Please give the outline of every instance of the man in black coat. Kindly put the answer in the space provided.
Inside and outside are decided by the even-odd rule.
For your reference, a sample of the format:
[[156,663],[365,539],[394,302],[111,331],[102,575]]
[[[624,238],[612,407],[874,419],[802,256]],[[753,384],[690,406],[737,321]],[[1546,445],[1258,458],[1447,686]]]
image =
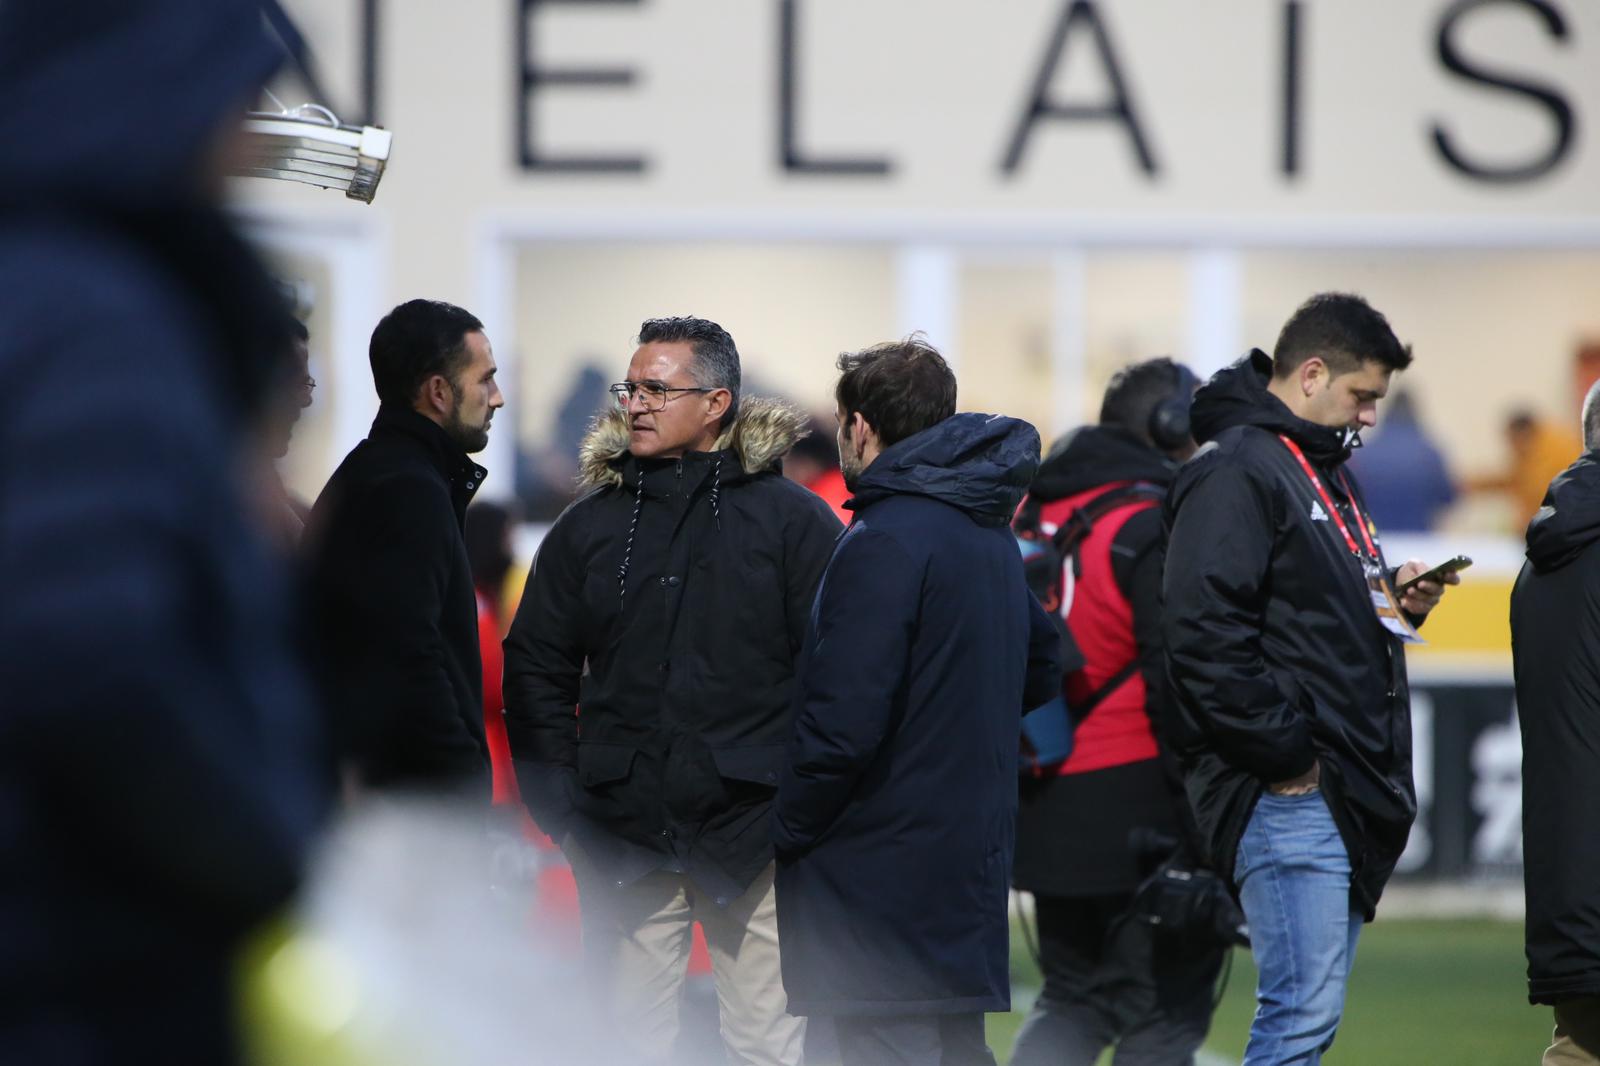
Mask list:
[[1600,803],[1600,624],[1600,437],[1600,387],[1589,391],[1583,410],[1584,454],[1555,479],[1527,531],[1527,558],[1512,593],[1511,619],[1518,711],[1524,754],[1523,795],[1524,861],[1527,906],[1526,933],[1530,1001],[1554,1006],[1556,1028],[1546,1065],[1600,1062],[1600,847],[1594,815]]
[[1355,295],[1323,294],[1308,300],[1283,327],[1271,358],[1258,350],[1213,377],[1194,398],[1191,423],[1202,449],[1182,469],[1168,497],[1164,633],[1177,707],[1174,742],[1184,763],[1187,790],[1214,868],[1232,878],[1244,909],[1261,979],[1245,1063],[1316,1063],[1334,1038],[1357,937],[1403,849],[1416,808],[1411,771],[1411,732],[1403,643],[1437,602],[1443,587],[1428,581],[1397,598],[1394,587],[1426,570],[1418,560],[1391,570],[1345,463],[1358,430],[1376,425],[1376,403],[1412,357],[1380,314]]
[[273,284],[220,206],[221,148],[236,135],[244,107],[285,57],[250,0],[59,0],[0,5],[0,287],[5,290],[0,371],[9,408],[0,424],[0,960],[0,1062],[11,1064],[227,1063],[238,1058],[234,1019],[237,953],[246,934],[283,907],[295,888],[326,801],[316,775],[317,715],[303,666],[292,650],[284,564],[269,549],[242,471],[265,460],[251,431],[269,418],[271,385],[286,376],[290,321]]
[[780,476],[781,458],[804,430],[804,416],[782,404],[740,397],[740,363],[733,339],[719,325],[696,317],[645,321],[625,381],[611,387],[619,407],[598,420],[582,447],[583,494],[554,524],[540,548],[506,644],[507,729],[523,796],[539,826],[564,845],[578,881],[585,947],[606,1020],[642,1062],[671,1054],[694,922],[700,922],[712,957],[727,1051],[734,1062],[791,1066],[801,1060],[803,1024],[785,1010],[772,886],[771,803],[789,731],[796,659],[815,589],[840,526],[823,500]]
[[363,787],[457,792],[487,802],[490,791],[490,765],[483,721],[482,682],[475,595],[463,534],[466,507],[488,473],[468,457],[486,447],[492,414],[505,402],[495,382],[496,366],[481,323],[470,313],[447,303],[418,299],[397,306],[375,328],[368,351],[381,408],[369,433],[342,462],[317,499],[307,530],[311,600],[319,646],[332,686],[340,755]]
[[1064,547],[1063,531],[1076,542],[1052,592],[1085,662],[1064,677],[1063,692],[1072,711],[1073,747],[1067,759],[1030,768],[1022,778],[1013,884],[1033,895],[1044,987],[1019,1033],[1012,1057],[1015,1066],[1091,1063],[1110,1045],[1122,1065],[1190,1064],[1208,1031],[1213,1008],[1213,986],[1225,954],[1222,943],[1184,930],[1157,933],[1129,913],[1146,870],[1188,843],[1191,821],[1167,738],[1171,707],[1162,636],[1162,501],[1180,463],[1195,451],[1188,414],[1197,380],[1187,368],[1161,357],[1118,370],[1105,391],[1098,424],[1077,428],[1056,444],[1036,475],[1019,518]]
[[807,1057],[826,1062],[834,1038],[844,1065],[993,1063],[983,1034],[983,1012],[1009,1010],[1007,897],[1014,839],[1021,712],[1058,694],[1061,638],[1027,587],[1010,520],[1038,464],[1039,439],[1031,425],[999,416],[955,413],[956,381],[938,352],[916,337],[841,356],[837,391],[842,466],[852,489],[855,520],[834,551],[811,615],[796,702],[794,735],[780,782],[772,828],[779,858],[779,924],[785,945],[784,980],[792,1010],[811,1016]]

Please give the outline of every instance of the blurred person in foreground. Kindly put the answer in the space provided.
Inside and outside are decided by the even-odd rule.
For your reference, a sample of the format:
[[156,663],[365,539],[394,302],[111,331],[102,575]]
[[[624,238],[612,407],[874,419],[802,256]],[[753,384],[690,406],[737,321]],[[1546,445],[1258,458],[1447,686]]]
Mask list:
[[1581,415],[1585,453],[1554,480],[1527,531],[1527,559],[1512,591],[1511,620],[1518,716],[1524,745],[1523,814],[1526,897],[1526,946],[1530,1002],[1554,1005],[1554,1042],[1542,1058],[1546,1066],[1600,1063],[1600,829],[1594,814],[1600,807],[1600,547],[1600,383],[1588,392]]
[[1584,450],[1579,437],[1566,427],[1546,421],[1530,409],[1517,409],[1507,416],[1503,429],[1508,459],[1506,467],[1497,473],[1469,478],[1466,483],[1466,491],[1478,493],[1503,493],[1510,499],[1514,507],[1513,521],[1516,529],[1523,531],[1539,509],[1549,485]]
[[1031,425],[1003,416],[956,412],[956,379],[944,360],[924,339],[916,336],[840,356],[836,395],[841,463],[852,490],[855,520],[835,548],[810,615],[787,761],[781,771],[772,827],[778,856],[778,913],[790,1010],[808,1016],[807,1060],[827,1063],[835,1050],[844,1065],[993,1063],[984,1035],[983,1012],[1009,1010],[1007,899],[1015,828],[1020,716],[1060,692],[1060,636],[1027,587],[1009,523],[1039,462],[1039,438]]
[[1172,715],[1161,632],[1162,502],[1181,462],[1196,450],[1189,432],[1189,407],[1198,381],[1186,368],[1164,357],[1128,366],[1114,376],[1104,395],[1098,424],[1072,431],[1053,448],[1034,479],[1022,512],[1056,543],[1076,545],[1060,562],[1059,607],[1086,664],[1066,675],[1063,686],[1074,725],[1071,755],[1022,778],[1013,884],[1033,894],[1044,988],[1019,1033],[1011,1061],[1018,1066],[1095,1062],[1102,1050],[1113,1044],[1120,1064],[1189,1064],[1208,1032],[1224,946],[1177,929],[1162,937],[1130,915],[1142,877],[1141,841],[1159,838],[1170,853],[1190,837],[1188,814],[1175,762],[1162,740]]
[[582,448],[582,494],[553,525],[540,548],[505,647],[508,730],[524,798],[540,827],[564,845],[577,879],[587,957],[606,1030],[617,1034],[642,1062],[672,1054],[694,922],[705,931],[720,1005],[721,1032],[731,1062],[791,1066],[801,1060],[803,1024],[786,1011],[774,906],[770,808],[790,724],[795,665],[811,604],[839,526],[822,501],[779,475],[779,462],[805,428],[802,415],[783,404],[741,396],[740,357],[731,335],[711,320],[682,317],[646,320],[624,380],[611,387],[618,406],[594,425]]
[[852,515],[845,505],[851,495],[840,467],[833,426],[813,420],[809,432],[797,442],[785,458],[783,466],[784,476],[802,485],[824,500],[842,524],[848,525]]
[[485,731],[476,593],[464,535],[466,509],[488,472],[469,457],[486,447],[493,414],[503,405],[492,349],[480,320],[462,308],[440,301],[415,299],[397,306],[377,324],[369,343],[369,356],[380,407],[368,436],[340,463],[315,504],[306,537],[310,598],[319,649],[331,687],[339,752],[357,785],[377,789],[434,792],[487,803],[491,795],[491,768]]
[[1420,422],[1411,392],[1401,389],[1386,403],[1381,427],[1352,452],[1348,467],[1361,486],[1372,520],[1381,529],[1391,532],[1420,533],[1434,529],[1440,518],[1456,499],[1456,491],[1443,455]]
[[1344,466],[1359,430],[1375,426],[1377,403],[1413,357],[1381,314],[1357,296],[1329,292],[1312,297],[1284,324],[1271,357],[1258,350],[1215,375],[1195,396],[1191,423],[1201,449],[1181,470],[1168,497],[1163,630],[1175,700],[1174,745],[1183,762],[1187,789],[1213,868],[1232,877],[1246,916],[1258,972],[1257,1007],[1244,1059],[1246,1064],[1318,1063],[1335,1038],[1357,940],[1404,848],[1416,812],[1404,646],[1444,592],[1428,581],[1398,598],[1394,587],[1427,569],[1419,560],[1389,567],[1359,492]]
[[259,6],[246,0],[65,0],[0,5],[0,280],[6,292],[0,371],[11,404],[0,437],[0,796],[0,1061],[8,1063],[224,1063],[236,1060],[233,957],[243,937],[291,897],[324,805],[314,770],[318,747],[311,693],[291,647],[285,575],[252,515],[270,387],[284,374],[288,316],[269,277],[220,209],[221,187],[244,110],[285,55],[263,32]]

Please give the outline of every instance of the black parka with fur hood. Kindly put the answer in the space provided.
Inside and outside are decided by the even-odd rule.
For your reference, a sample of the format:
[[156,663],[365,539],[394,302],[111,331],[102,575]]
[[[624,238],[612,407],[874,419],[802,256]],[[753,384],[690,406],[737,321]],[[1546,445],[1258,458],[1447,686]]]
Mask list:
[[560,840],[569,830],[591,861],[613,882],[626,883],[660,868],[681,870],[720,902],[740,895],[772,858],[768,827],[771,802],[789,733],[795,666],[815,592],[841,526],[822,499],[782,477],[777,464],[804,431],[804,415],[775,401],[745,398],[736,421],[710,452],[642,462],[627,451],[628,427],[621,411],[601,417],[583,444],[581,479],[587,491],[559,517],[542,544],[505,646],[507,728],[525,799],[542,828]]

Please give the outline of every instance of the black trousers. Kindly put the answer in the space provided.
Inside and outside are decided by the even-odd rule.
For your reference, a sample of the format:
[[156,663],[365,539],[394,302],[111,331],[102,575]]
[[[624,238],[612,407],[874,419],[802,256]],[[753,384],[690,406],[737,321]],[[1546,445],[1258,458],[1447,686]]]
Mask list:
[[847,1066],[994,1066],[995,1060],[985,1041],[983,1013],[952,1015],[808,1017],[805,1047],[805,1063]]
[[1104,1048],[1115,1045],[1115,1066],[1190,1066],[1210,1027],[1215,981],[1225,954],[1222,948],[1188,946],[1153,934],[1148,925],[1116,921],[1131,901],[1128,894],[1083,897],[1037,897],[1035,902],[1044,988],[1020,1030],[1011,1061],[1012,1066],[1093,1066]]

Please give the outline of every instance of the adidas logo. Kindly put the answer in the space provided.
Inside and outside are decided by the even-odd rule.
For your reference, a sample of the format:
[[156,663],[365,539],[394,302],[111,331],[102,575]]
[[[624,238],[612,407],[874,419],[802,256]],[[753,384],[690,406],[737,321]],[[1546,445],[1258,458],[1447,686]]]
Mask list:
[[1313,500],[1310,512],[1310,519],[1314,521],[1320,521],[1325,522],[1329,521],[1329,517],[1327,513],[1321,505],[1319,501]]

